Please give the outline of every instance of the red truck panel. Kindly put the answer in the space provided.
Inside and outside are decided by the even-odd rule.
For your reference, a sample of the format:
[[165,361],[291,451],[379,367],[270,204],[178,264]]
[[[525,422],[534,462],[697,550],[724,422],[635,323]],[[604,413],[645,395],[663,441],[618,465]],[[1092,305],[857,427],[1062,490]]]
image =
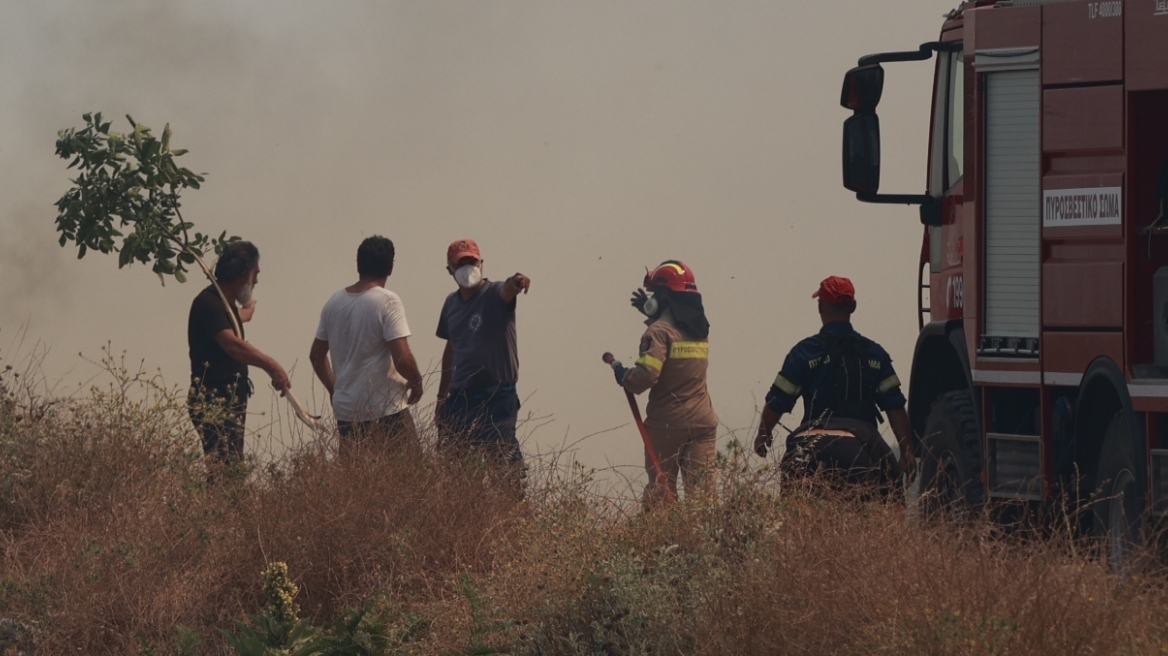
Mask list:
[[1125,53],[1125,80],[1128,90],[1132,91],[1168,88],[1168,0],[1126,0],[1124,8],[1124,19],[1126,26]]
[[[1123,328],[1123,261],[1086,262],[1082,261],[1066,262],[1047,262],[1042,265],[1042,317],[1044,327]],[[1044,341],[1043,348],[1048,346]]]
[[1113,332],[1043,332],[1042,337],[1042,347],[1044,354],[1044,369],[1049,372],[1083,374],[1094,359],[1101,356],[1109,357],[1117,363],[1123,362],[1123,333]]
[[1042,28],[1042,80],[1044,85],[1122,81],[1123,75],[1123,31],[1122,2],[1118,0],[1108,0],[1101,2],[1079,2],[1048,4],[1043,7]]
[[1043,92],[1043,149],[1047,152],[1086,150],[1121,149],[1123,145],[1123,87],[1118,85],[1110,86],[1048,89]]
[[1042,37],[1041,14],[1042,7],[1012,8],[1008,9],[988,7],[971,10],[965,13],[966,22],[965,27],[967,38],[965,45],[966,52],[989,49],[1030,46],[1040,46]]

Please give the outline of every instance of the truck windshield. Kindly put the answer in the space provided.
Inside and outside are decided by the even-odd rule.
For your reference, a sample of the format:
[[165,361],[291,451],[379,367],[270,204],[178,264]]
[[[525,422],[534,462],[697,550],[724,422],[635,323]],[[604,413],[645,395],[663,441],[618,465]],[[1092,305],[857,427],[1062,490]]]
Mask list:
[[962,175],[964,152],[964,60],[962,52],[949,53],[949,67],[950,75],[948,111],[948,157],[946,175],[946,188],[951,188]]
[[959,180],[962,174],[964,155],[964,61],[963,52],[940,52],[937,63],[929,179],[929,195],[940,197]]

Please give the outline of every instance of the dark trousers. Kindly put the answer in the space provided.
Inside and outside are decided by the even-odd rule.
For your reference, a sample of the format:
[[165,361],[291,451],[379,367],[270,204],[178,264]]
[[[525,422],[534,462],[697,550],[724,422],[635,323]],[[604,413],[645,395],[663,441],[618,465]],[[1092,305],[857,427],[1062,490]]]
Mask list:
[[514,386],[502,386],[481,391],[461,389],[452,390],[441,406],[437,416],[440,432],[440,443],[443,449],[456,448],[470,449],[482,451],[500,462],[520,466],[524,461],[516,435],[516,425],[520,403]]
[[[816,474],[823,476],[829,483],[868,486],[885,496],[892,491],[900,476],[899,466],[893,458],[891,450],[873,425],[858,420],[830,419],[802,426],[791,433],[786,442],[786,449],[781,466],[787,473],[801,476]],[[851,433],[851,436],[817,435],[805,433],[812,427]]]
[[374,449],[384,454],[397,453],[412,454],[421,453],[416,428],[409,409],[377,419],[359,422],[337,421],[339,437],[339,450],[341,458],[349,458]]
[[236,382],[212,384],[193,380],[187,399],[188,413],[196,430],[201,438],[204,455],[210,459],[225,465],[235,464],[243,460],[244,442],[244,427],[248,398],[251,392],[250,381],[245,378]]

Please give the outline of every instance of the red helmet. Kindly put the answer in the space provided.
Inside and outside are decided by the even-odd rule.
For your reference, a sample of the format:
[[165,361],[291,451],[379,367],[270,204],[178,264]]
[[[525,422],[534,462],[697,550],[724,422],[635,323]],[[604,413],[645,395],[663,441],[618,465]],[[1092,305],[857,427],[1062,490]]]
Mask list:
[[671,260],[662,263],[652,271],[647,271],[643,284],[645,288],[650,289],[657,287],[665,287],[674,292],[698,292],[695,277],[691,269],[679,261]]

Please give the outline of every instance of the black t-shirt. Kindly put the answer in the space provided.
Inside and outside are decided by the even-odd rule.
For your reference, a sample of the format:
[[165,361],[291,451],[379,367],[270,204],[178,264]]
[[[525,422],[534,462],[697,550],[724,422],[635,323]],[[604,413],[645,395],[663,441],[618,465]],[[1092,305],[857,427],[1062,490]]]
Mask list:
[[[232,322],[217,291],[212,284],[198,294],[192,303],[188,323],[188,339],[192,378],[201,379],[204,384],[211,386],[230,383],[248,378],[248,366],[230,357],[214,339],[214,335],[224,330],[233,330]],[[231,310],[239,320],[238,312],[233,303]],[[242,321],[239,326],[242,332]]]

